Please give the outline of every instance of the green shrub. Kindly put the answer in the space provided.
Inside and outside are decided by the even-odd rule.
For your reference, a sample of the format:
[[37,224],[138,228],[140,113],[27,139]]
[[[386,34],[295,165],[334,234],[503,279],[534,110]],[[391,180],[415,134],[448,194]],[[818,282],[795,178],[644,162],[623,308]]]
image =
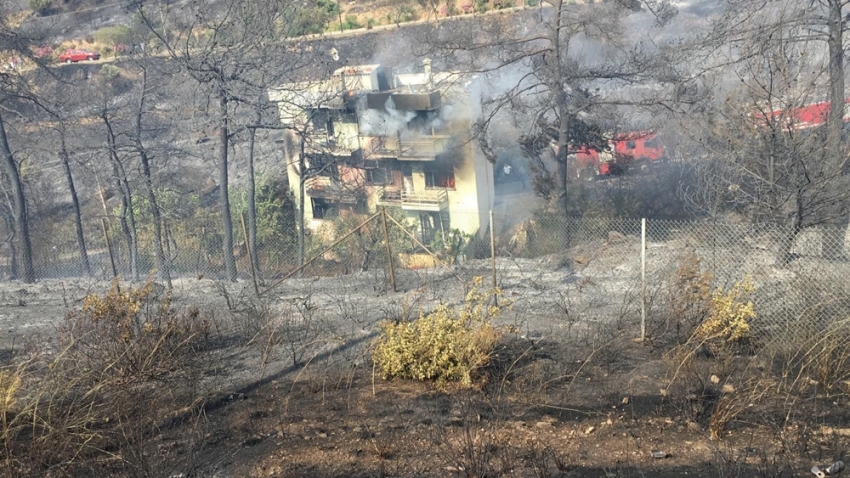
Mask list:
[[402,23],[414,21],[419,18],[419,14],[412,6],[408,5],[403,5],[398,8],[397,14],[396,23]]
[[414,321],[387,322],[382,325],[382,333],[374,345],[373,359],[384,380],[394,378],[420,380],[433,380],[440,384],[448,382],[457,382],[466,387],[473,385],[475,372],[489,363],[501,335],[500,331],[491,325],[491,321],[500,311],[499,307],[491,305],[493,297],[498,291],[481,292],[482,278],[477,276],[473,282],[461,305],[456,307],[444,305]]
[[52,6],[52,0],[29,0],[30,9],[37,13],[42,14],[47,12]]
[[347,30],[363,28],[363,25],[359,21],[356,15],[348,15],[345,18],[345,22],[341,26],[341,30]]
[[113,64],[109,63],[101,67],[100,73],[103,77],[110,80],[115,78],[119,76],[121,72],[121,69]]
[[281,25],[281,33],[290,37],[322,33],[327,28],[329,23],[338,16],[340,12],[338,3],[332,0],[318,0],[315,7],[298,9],[295,17],[291,23],[286,23]]
[[116,26],[105,27],[98,30],[93,34],[93,38],[99,43],[106,45],[125,44],[133,44],[133,32],[130,27],[123,25],[118,25]]

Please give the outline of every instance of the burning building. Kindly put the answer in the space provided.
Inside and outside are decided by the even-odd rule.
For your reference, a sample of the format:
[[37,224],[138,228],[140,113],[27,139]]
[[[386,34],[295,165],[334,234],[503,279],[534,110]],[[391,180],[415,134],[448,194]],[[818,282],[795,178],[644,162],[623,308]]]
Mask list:
[[348,66],[336,70],[331,77],[317,81],[282,85],[269,92],[270,99],[278,104],[282,124],[286,127],[284,143],[290,187],[298,199],[303,190],[305,214],[310,228],[316,228],[325,220],[345,213],[372,211],[379,207],[396,208],[417,225],[424,239],[429,240],[436,231],[457,229],[470,234],[484,232],[494,200],[493,169],[475,142],[471,140],[472,120],[469,95],[450,73],[432,73],[430,61],[425,60],[423,72],[396,75],[391,68],[379,65]]

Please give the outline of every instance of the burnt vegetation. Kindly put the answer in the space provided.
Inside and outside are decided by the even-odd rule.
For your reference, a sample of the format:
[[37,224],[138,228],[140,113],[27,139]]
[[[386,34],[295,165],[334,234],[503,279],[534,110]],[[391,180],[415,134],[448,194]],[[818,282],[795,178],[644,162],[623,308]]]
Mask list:
[[[15,313],[45,294],[61,302],[62,320],[49,331],[0,338],[0,476],[540,476],[793,476],[843,458],[850,441],[845,409],[850,400],[846,231],[849,216],[845,65],[848,0],[707,0],[676,9],[668,0],[591,1],[303,2],[287,0],[127,1],[105,27],[73,39],[64,16],[114,10],[97,2],[31,1],[27,9],[0,5],[0,276],[0,303]],[[59,65],[58,54],[69,48],[101,49],[102,59]],[[645,281],[646,255],[658,265]]]

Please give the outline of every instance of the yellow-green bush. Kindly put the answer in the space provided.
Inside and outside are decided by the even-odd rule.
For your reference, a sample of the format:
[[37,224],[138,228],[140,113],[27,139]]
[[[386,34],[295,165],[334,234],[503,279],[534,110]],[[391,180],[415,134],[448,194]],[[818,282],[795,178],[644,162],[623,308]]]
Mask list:
[[501,310],[491,303],[498,291],[482,291],[482,278],[476,277],[473,282],[461,305],[455,307],[442,305],[430,313],[421,315],[417,321],[385,322],[382,326],[382,334],[376,341],[373,352],[373,361],[384,379],[396,378],[422,380],[434,380],[439,383],[458,382],[465,386],[472,386],[475,371],[488,364],[501,335],[500,331],[492,326],[491,321]]
[[737,282],[726,292],[719,289],[712,295],[710,313],[704,322],[697,328],[694,338],[699,341],[722,340],[733,343],[742,343],[751,339],[751,333],[750,322],[755,319],[756,315],[753,304],[750,300],[750,296],[754,289],[751,280],[747,278],[743,281]]

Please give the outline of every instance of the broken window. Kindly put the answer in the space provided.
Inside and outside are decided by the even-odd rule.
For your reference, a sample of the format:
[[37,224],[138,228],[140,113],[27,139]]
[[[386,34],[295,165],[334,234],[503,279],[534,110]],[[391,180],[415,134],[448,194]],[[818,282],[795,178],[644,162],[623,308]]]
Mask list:
[[339,181],[339,171],[337,161],[334,157],[327,155],[317,155],[309,157],[309,173],[316,176],[327,177]]
[[370,185],[385,185],[393,183],[391,173],[385,165],[378,161],[370,160],[365,160],[364,164],[366,183]]
[[425,170],[425,176],[426,188],[436,188],[455,189],[455,177],[453,168],[449,166],[428,165]]
[[313,219],[326,219],[336,217],[338,214],[338,205],[336,202],[323,198],[315,198],[311,198],[313,214]]

